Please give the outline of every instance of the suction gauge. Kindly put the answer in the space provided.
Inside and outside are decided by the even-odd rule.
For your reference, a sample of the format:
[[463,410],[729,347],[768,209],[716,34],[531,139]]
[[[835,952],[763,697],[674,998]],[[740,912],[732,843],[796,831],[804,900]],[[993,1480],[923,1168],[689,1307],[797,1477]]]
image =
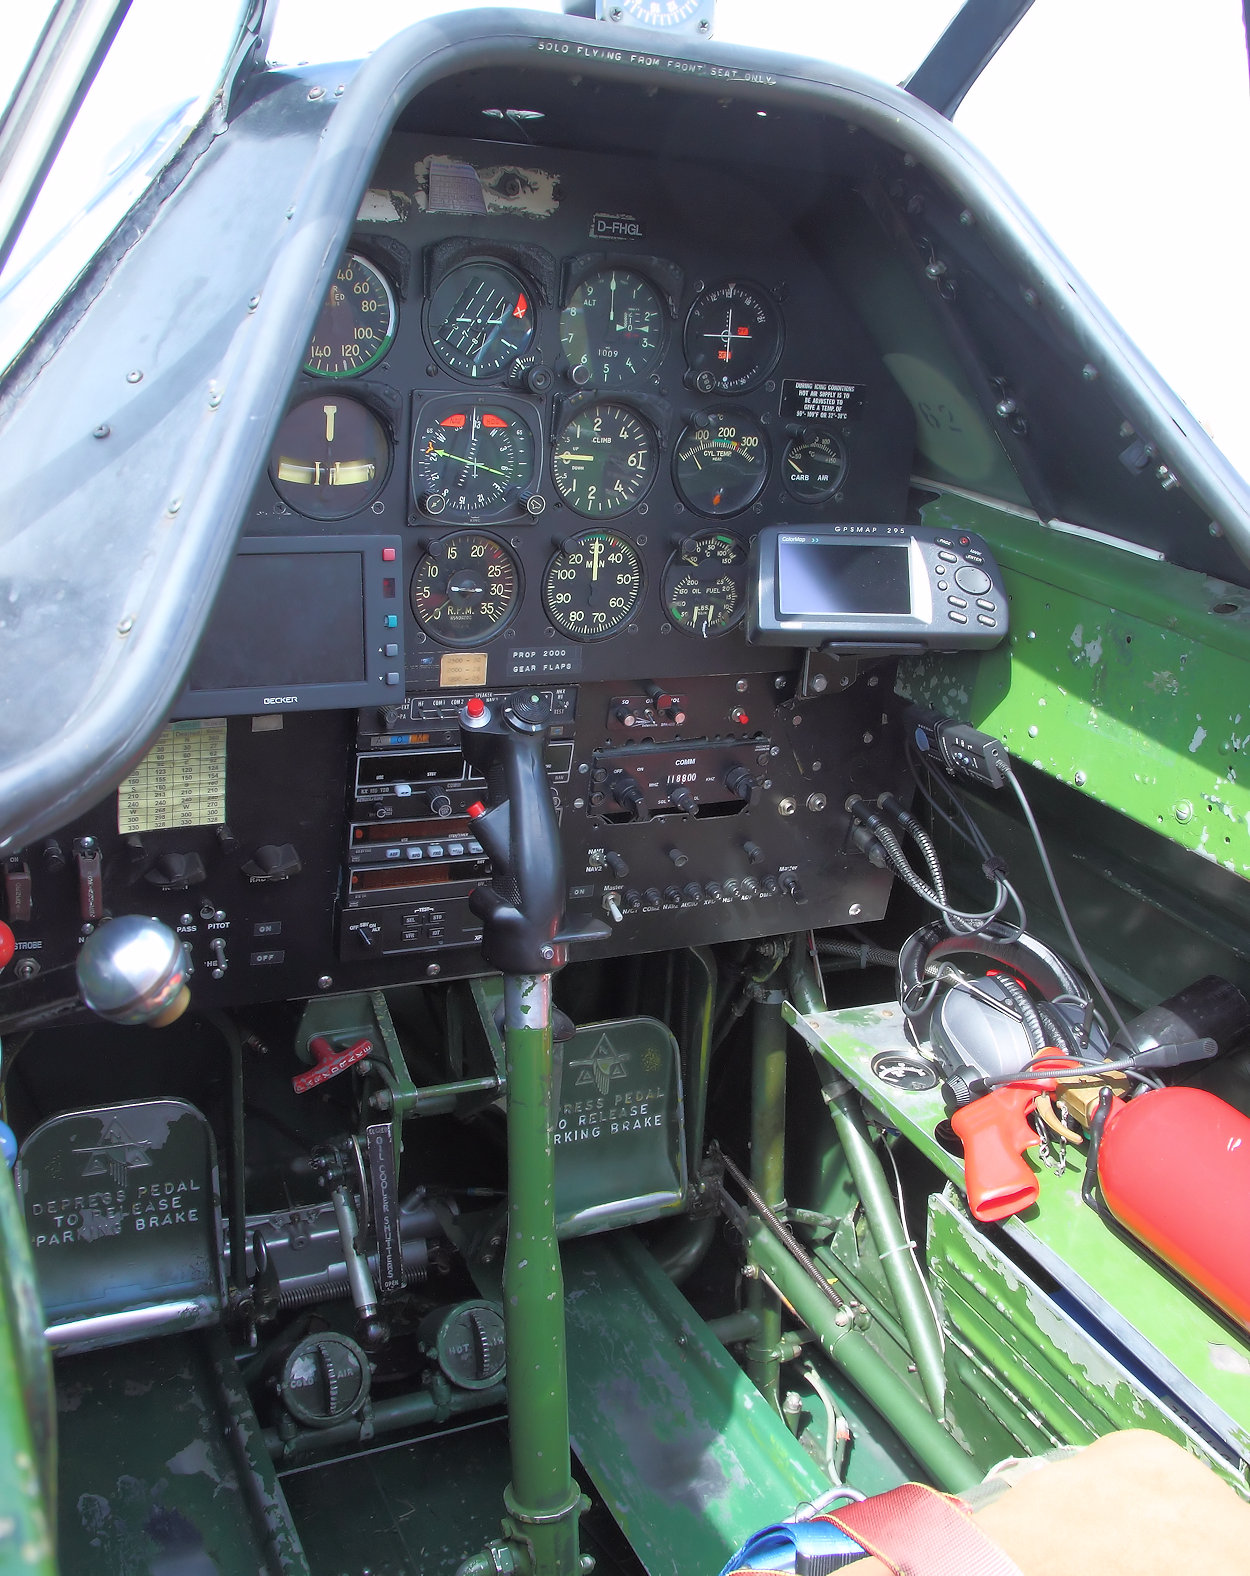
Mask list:
[[755,385],[771,372],[781,354],[783,335],[781,315],[768,292],[757,284],[732,281],[706,291],[695,300],[685,323],[683,344],[694,387],[705,393],[739,393]]
[[391,287],[383,275],[361,255],[350,252],[340,263],[318,316],[304,364],[304,372],[324,378],[347,378],[361,374],[381,360],[393,342],[396,324],[396,307]]
[[766,482],[769,466],[769,444],[762,426],[747,411],[715,410],[701,413],[685,428],[676,447],[672,466],[676,489],[688,507],[703,515],[722,516],[738,513],[756,498]]
[[740,622],[745,612],[747,548],[731,533],[708,531],[696,533],[682,541],[665,568],[662,584],[663,603],[674,624],[685,633],[706,638],[722,634]]
[[301,402],[289,411],[280,426],[271,452],[269,473],[279,497],[304,516],[323,521],[343,519],[368,505],[382,488],[389,468],[390,442],[382,422],[361,402],[330,391]]

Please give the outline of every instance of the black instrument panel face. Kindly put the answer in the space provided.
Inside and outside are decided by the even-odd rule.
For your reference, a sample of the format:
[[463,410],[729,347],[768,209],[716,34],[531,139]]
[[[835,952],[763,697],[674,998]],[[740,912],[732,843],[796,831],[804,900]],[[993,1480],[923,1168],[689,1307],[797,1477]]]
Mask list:
[[861,323],[795,233],[808,198],[786,198],[754,173],[540,148],[502,147],[400,133],[387,146],[313,335],[247,529],[257,535],[394,531],[400,536],[406,691],[464,685],[465,666],[446,657],[474,651],[484,684],[524,682],[539,670],[577,680],[763,671],[777,660],[745,642],[743,572],[752,539],[763,525],[904,518],[914,418]]

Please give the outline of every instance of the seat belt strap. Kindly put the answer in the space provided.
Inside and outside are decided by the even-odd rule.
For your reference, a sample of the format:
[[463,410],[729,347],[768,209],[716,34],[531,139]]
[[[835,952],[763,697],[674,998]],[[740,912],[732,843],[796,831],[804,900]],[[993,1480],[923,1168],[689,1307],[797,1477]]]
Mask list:
[[963,1503],[920,1484],[908,1483],[896,1489],[822,1515],[862,1545],[863,1549],[887,1566],[894,1576],[1022,1576],[1017,1565],[979,1530]]

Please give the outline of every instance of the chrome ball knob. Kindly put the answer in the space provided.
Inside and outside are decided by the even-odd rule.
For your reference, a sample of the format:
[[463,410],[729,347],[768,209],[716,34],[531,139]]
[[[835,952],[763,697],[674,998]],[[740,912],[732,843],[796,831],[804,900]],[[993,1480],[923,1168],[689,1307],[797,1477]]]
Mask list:
[[164,1025],[180,1015],[190,998],[187,983],[191,963],[181,940],[162,921],[132,914],[102,923],[84,942],[75,967],[82,999],[92,1011],[114,1023]]

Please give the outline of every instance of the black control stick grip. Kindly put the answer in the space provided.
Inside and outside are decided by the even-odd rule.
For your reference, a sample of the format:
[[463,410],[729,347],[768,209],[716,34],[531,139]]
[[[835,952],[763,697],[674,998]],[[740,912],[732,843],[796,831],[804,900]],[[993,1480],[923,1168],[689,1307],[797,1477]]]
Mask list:
[[491,967],[510,974],[551,973],[567,961],[567,942],[608,933],[607,927],[596,920],[572,933],[563,928],[564,878],[559,830],[543,759],[550,713],[549,703],[539,691],[522,690],[503,701],[489,704],[474,696],[459,711],[462,750],[469,765],[486,779],[488,805],[469,806],[475,833],[492,862],[491,880],[470,894],[470,908],[483,922],[483,956]]

